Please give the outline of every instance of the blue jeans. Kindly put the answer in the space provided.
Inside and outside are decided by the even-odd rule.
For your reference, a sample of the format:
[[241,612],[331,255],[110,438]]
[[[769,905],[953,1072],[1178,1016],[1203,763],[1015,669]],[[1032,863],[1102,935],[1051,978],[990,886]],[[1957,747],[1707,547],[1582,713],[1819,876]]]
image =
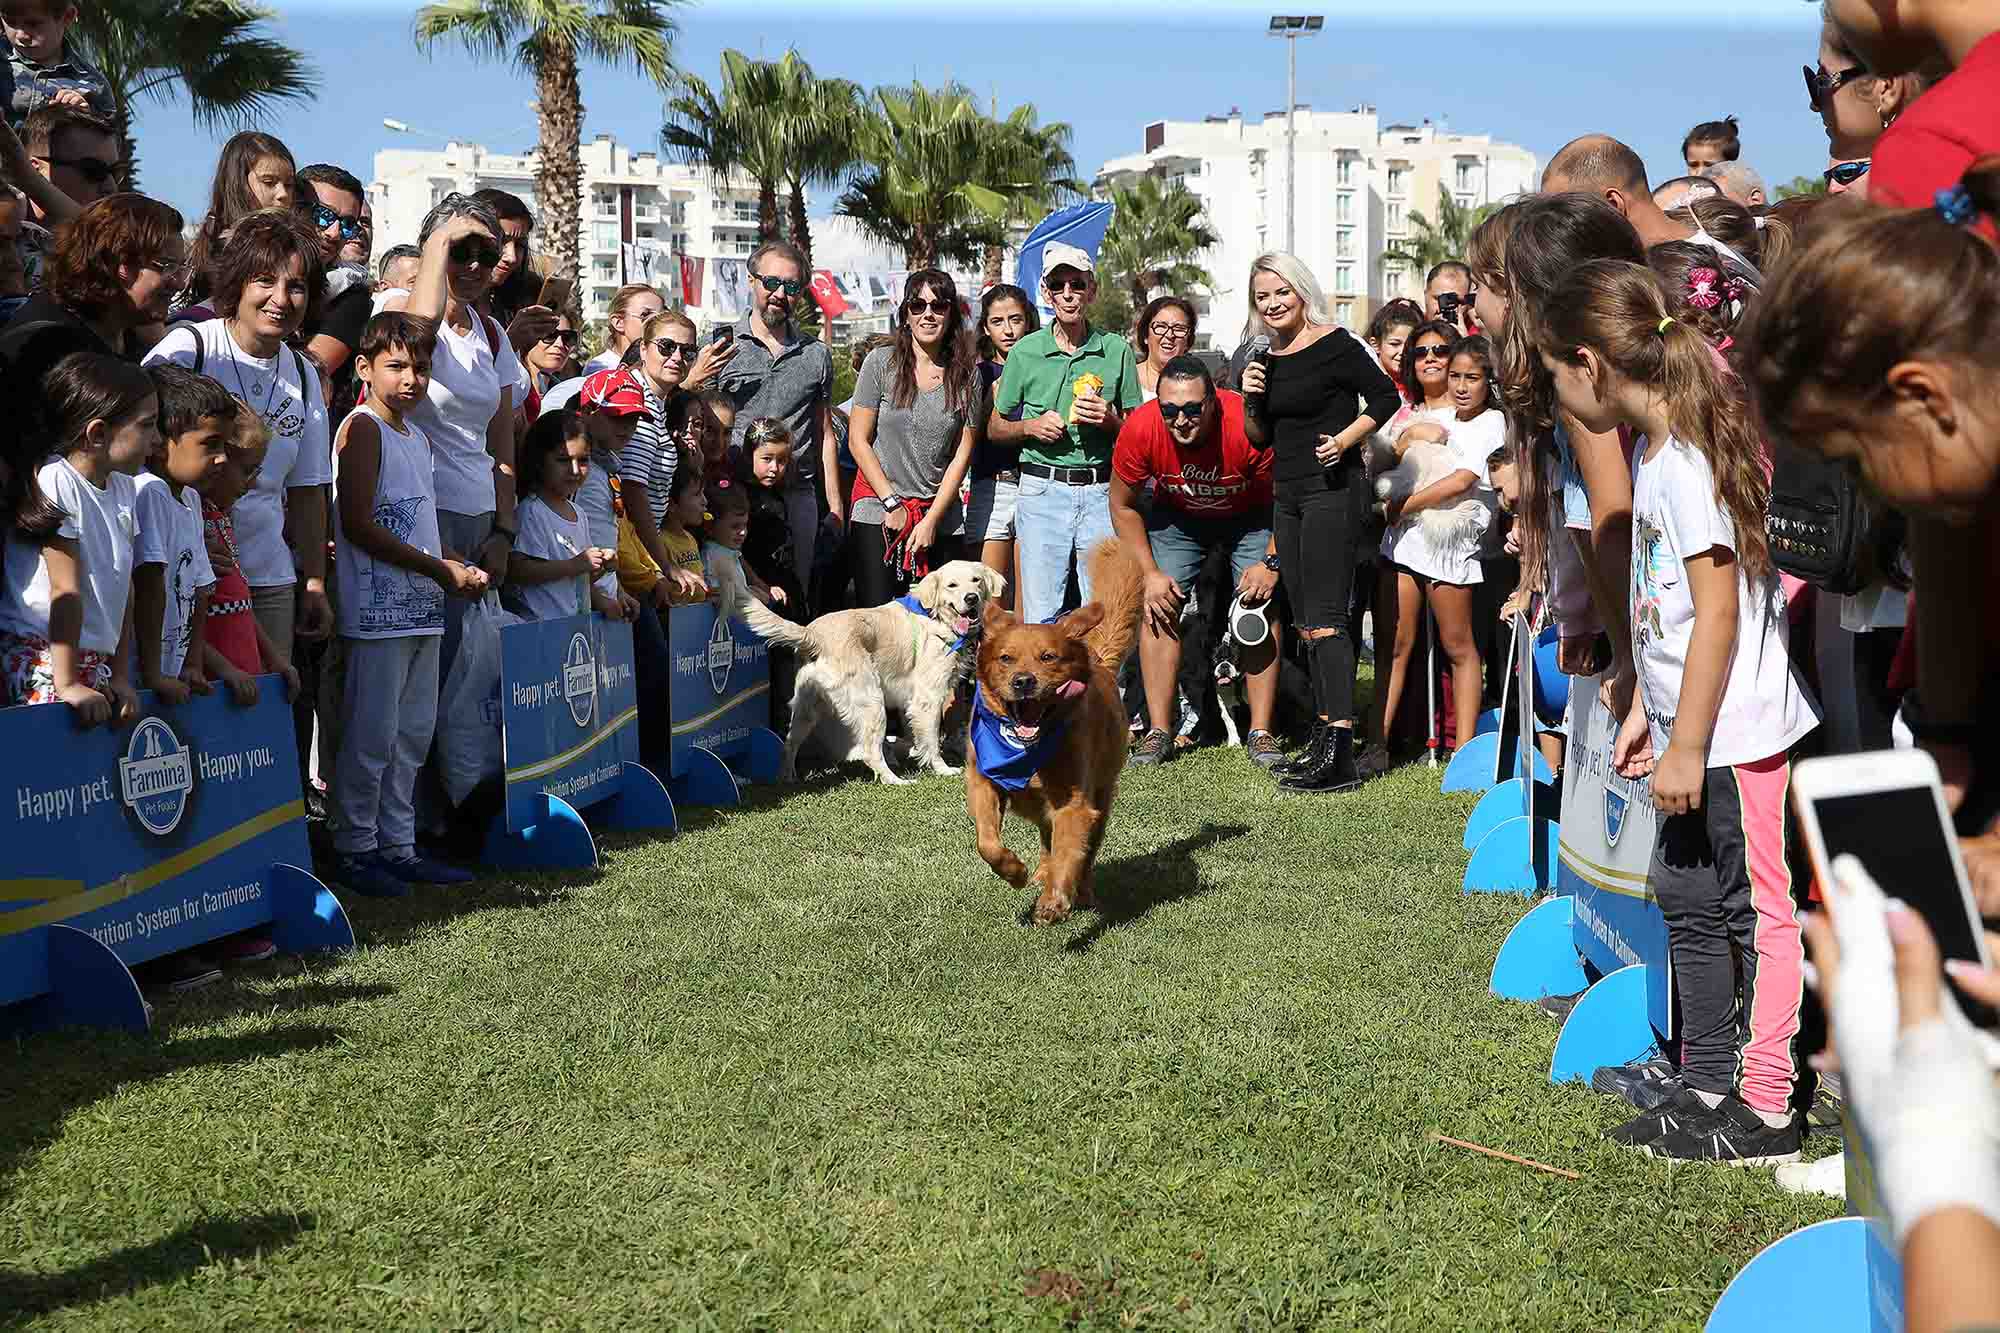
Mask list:
[[1210,550],[1220,546],[1230,552],[1232,573],[1231,598],[1246,571],[1263,560],[1269,549],[1272,534],[1268,509],[1238,516],[1210,517],[1189,515],[1157,502],[1147,518],[1147,529],[1155,565],[1177,583],[1188,598],[1194,597],[1194,584]]
[[1085,558],[1094,546],[1115,535],[1108,510],[1108,484],[1072,485],[1025,474],[1020,477],[1015,519],[1017,551],[1021,569],[1020,614],[1028,623],[1046,623],[1062,611],[1068,573],[1074,557],[1083,601],[1089,601],[1092,592]]

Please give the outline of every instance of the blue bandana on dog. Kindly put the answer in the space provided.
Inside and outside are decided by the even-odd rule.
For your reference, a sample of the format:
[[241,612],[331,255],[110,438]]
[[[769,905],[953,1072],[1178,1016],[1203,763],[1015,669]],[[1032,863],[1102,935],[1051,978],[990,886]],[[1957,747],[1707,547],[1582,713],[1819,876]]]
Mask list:
[[1017,791],[1025,787],[1059,747],[1069,725],[1066,717],[1056,718],[1044,725],[1034,741],[1024,744],[1019,738],[1012,723],[987,707],[983,690],[975,689],[969,733],[975,766],[984,777],[1005,790]]
[[[913,614],[923,618],[933,618],[930,613],[921,603],[914,594],[906,594],[896,599],[896,603]],[[952,652],[962,651],[972,635],[968,629],[968,632],[957,637],[952,646]]]

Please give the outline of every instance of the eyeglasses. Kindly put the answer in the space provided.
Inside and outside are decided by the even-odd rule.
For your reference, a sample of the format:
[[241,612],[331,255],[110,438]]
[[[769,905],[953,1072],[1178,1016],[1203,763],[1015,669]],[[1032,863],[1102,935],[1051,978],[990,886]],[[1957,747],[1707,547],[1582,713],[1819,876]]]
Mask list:
[[495,266],[500,258],[500,249],[487,240],[474,236],[463,236],[453,243],[448,251],[448,257],[454,264],[467,265],[476,263],[489,269]]
[[341,239],[350,241],[358,238],[364,230],[364,225],[358,217],[352,218],[344,217],[327,205],[321,203],[312,206],[311,213],[315,227],[322,231],[338,223]]
[[173,285],[184,286],[192,276],[195,265],[189,260],[171,261],[157,258],[143,261],[141,266],[157,270],[165,281]]
[[1158,401],[1159,410],[1165,424],[1171,425],[1179,417],[1198,418],[1206,407],[1206,399],[1192,403],[1176,405]]
[[1443,360],[1448,359],[1449,347],[1443,344],[1421,344],[1414,349],[1416,360],[1435,359]]
[[1861,160],[1841,163],[1822,171],[1823,178],[1829,185],[1836,184],[1846,187],[1851,185],[1869,171],[1871,161]]
[[774,293],[782,289],[787,297],[797,297],[804,289],[804,284],[796,279],[782,279],[753,273],[752,277],[761,284],[767,292]]
[[1802,66],[1803,74],[1808,93],[1809,108],[1818,113],[1822,108],[1822,101],[1829,98],[1847,83],[1867,75],[1867,68],[1860,66],[1850,67],[1831,74],[1817,70],[1812,66]]
[[1081,277],[1058,280],[1054,279],[1044,280],[1049,293],[1056,295],[1071,293],[1087,294],[1091,279]]
[[50,167],[67,167],[75,170],[91,185],[100,185],[123,176],[124,164],[117,160],[110,161],[89,157],[59,158],[49,157],[40,159],[48,163]]
[[1150,325],[1149,332],[1153,337],[1163,340],[1173,340],[1184,339],[1190,336],[1192,329],[1188,326],[1161,322]]
[[673,339],[661,337],[652,341],[653,348],[663,361],[671,361],[678,353],[683,359],[691,361],[698,354],[698,344],[694,342],[680,342]]
[[905,309],[912,316],[926,312],[933,315],[942,316],[949,314],[953,307],[952,302],[944,300],[925,300],[921,298],[914,298],[906,302]]

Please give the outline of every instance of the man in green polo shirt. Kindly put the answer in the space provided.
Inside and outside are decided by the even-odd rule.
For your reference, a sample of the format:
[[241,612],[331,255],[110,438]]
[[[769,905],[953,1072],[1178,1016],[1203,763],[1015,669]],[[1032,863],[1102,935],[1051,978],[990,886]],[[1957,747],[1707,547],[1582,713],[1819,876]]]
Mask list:
[[1112,452],[1125,415],[1143,401],[1132,350],[1125,338],[1090,328],[1085,312],[1096,293],[1093,260],[1082,249],[1055,241],[1043,251],[1043,289],[1056,317],[1048,327],[1025,337],[1009,352],[987,430],[993,443],[1020,445],[1020,485],[1016,516],[1016,547],[1020,564],[1019,602],[1024,620],[1045,623],[1061,611],[1069,569],[1074,560],[1084,600],[1091,598],[1090,576],[1081,558],[1101,540],[1114,536],[1108,502]]

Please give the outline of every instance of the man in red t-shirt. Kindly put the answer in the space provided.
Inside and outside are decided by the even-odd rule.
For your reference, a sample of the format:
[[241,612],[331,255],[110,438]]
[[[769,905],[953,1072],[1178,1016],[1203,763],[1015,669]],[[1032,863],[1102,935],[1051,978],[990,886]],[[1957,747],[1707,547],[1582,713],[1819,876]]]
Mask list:
[[[1157,399],[1133,411],[1120,431],[1113,454],[1108,507],[1114,528],[1145,570],[1145,611],[1140,640],[1140,663],[1147,702],[1149,730],[1132,751],[1133,763],[1159,763],[1172,755],[1172,716],[1181,657],[1179,627],[1182,608],[1209,553],[1218,549],[1229,551],[1238,593],[1247,607],[1268,602],[1279,578],[1272,534],[1272,453],[1250,441],[1244,429],[1244,403],[1240,393],[1216,388],[1205,364],[1186,354],[1170,361],[1159,374]],[[1251,728],[1245,744],[1253,761],[1266,769],[1282,761],[1284,752],[1270,730],[1278,680],[1278,633],[1275,625],[1263,643],[1242,650]],[[1151,506],[1143,510],[1142,488],[1152,484]]]

